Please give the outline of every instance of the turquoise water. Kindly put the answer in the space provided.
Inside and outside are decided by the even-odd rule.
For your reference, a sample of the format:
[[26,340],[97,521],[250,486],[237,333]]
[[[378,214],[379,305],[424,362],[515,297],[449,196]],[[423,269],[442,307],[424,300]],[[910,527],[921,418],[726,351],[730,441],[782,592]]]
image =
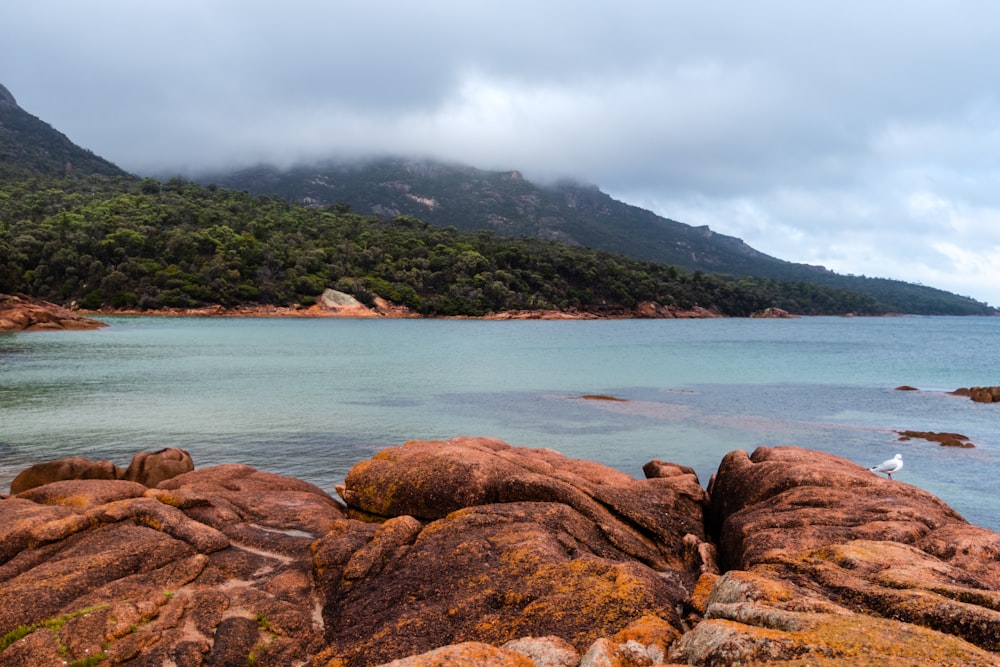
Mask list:
[[[73,455],[110,459],[124,467],[135,452],[177,445],[190,451],[197,466],[236,461],[311,481],[332,492],[351,466],[382,448],[413,439],[441,439],[461,435],[493,435],[517,446],[552,447],[571,457],[593,459],[641,477],[641,465],[654,457],[693,466],[705,484],[726,451],[790,444],[832,452],[868,466],[902,452],[907,465],[897,478],[935,493],[973,522],[1000,531],[1000,406],[979,404],[944,393],[963,386],[1000,384],[999,318],[849,318],[575,321],[107,318],[112,327],[97,331],[0,334],[0,489],[6,490],[16,472],[36,462]],[[965,434],[977,448],[958,450],[919,440],[900,442],[894,430],[950,431]],[[579,399],[582,394],[607,394],[629,399],[627,403]],[[902,383],[919,387],[921,392],[894,391]]]

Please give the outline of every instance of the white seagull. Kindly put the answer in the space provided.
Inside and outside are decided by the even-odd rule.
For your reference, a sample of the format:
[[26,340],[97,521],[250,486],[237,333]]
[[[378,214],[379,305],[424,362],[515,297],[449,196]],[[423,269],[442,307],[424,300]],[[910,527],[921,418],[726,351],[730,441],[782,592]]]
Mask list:
[[892,474],[899,471],[903,466],[902,455],[898,453],[891,459],[887,460],[876,466],[871,467],[870,470],[876,473],[883,473],[887,474],[888,478],[892,480]]

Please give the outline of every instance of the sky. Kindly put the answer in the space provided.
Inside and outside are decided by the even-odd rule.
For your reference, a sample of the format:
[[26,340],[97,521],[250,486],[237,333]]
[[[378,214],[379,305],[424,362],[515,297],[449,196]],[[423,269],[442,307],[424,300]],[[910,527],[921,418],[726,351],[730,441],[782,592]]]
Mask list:
[[510,0],[499,2],[420,0],[285,0],[281,2],[249,0],[36,0],[6,4],[0,24],[0,80],[25,110],[47,122],[78,144],[138,175],[187,174],[266,163],[279,165],[386,154],[449,160],[484,169],[519,170],[530,180],[575,179],[666,217],[741,238],[758,250],[785,260],[822,265],[840,273],[893,278],[933,286],[1000,306],[1000,4],[991,0],[725,0]]

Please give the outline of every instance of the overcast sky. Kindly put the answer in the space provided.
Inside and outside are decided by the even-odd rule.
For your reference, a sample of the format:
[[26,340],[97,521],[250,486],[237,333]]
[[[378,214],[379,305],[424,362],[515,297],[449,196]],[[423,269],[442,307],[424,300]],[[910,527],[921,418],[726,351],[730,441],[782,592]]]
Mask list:
[[842,273],[896,278],[938,287],[1000,306],[1000,4],[992,0],[691,1],[545,0],[492,2],[420,0],[271,0],[34,0],[6,3],[0,23],[0,79],[23,108],[68,135],[74,142],[137,174],[189,173],[216,168],[387,153],[444,158],[487,169],[520,169],[529,179],[574,178],[667,217],[742,238],[756,249],[786,260],[820,264]]

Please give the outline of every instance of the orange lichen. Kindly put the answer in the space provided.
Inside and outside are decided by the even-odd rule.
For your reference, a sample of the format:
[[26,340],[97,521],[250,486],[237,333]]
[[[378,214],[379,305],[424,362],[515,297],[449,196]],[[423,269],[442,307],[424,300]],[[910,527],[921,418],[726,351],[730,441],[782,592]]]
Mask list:
[[688,601],[690,608],[697,613],[703,615],[707,606],[707,601],[721,575],[710,573],[705,573],[699,577]]
[[665,649],[674,641],[680,637],[680,632],[666,621],[654,614],[648,614],[632,622],[625,628],[611,637],[611,642],[618,643],[636,642],[645,646],[658,646]]
[[996,665],[996,656],[962,640],[933,630],[891,620],[862,615],[834,615],[818,614],[809,616],[809,626],[800,636],[810,645],[824,647],[821,653],[849,658],[861,658],[896,664],[903,660],[910,664],[929,665]]

